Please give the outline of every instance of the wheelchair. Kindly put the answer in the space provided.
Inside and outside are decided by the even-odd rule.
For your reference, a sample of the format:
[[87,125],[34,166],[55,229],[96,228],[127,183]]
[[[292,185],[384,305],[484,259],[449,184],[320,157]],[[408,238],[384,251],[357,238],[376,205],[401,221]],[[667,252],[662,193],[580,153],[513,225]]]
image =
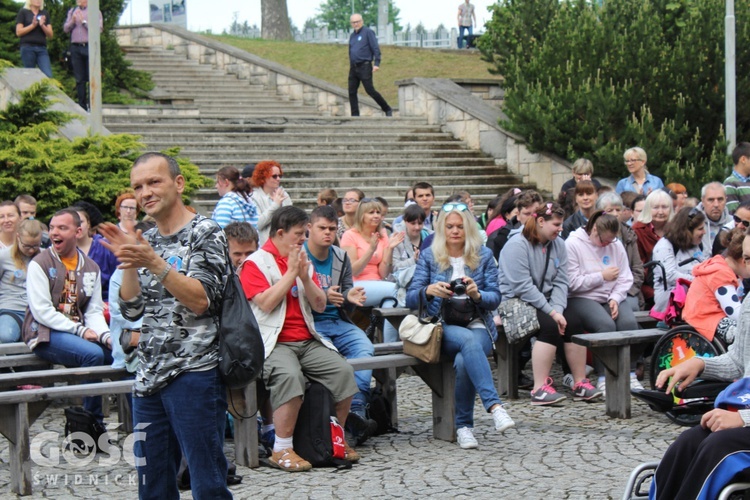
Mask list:
[[727,344],[717,336],[710,342],[689,325],[683,324],[670,329],[658,340],[653,349],[651,357],[650,382],[653,390],[631,391],[633,396],[647,403],[652,410],[664,413],[672,422],[685,426],[692,426],[699,423],[702,415],[713,408],[715,398],[730,382],[707,381],[698,379],[688,387],[681,390],[675,387],[671,396],[655,388],[656,381],[660,372],[696,356],[707,358],[713,357],[726,353]]
[[[635,500],[648,498],[648,494],[651,482],[659,462],[649,462],[638,465],[631,473],[626,484],[622,500]],[[750,482],[735,482],[727,485],[723,488],[717,500],[729,500],[750,499]]]

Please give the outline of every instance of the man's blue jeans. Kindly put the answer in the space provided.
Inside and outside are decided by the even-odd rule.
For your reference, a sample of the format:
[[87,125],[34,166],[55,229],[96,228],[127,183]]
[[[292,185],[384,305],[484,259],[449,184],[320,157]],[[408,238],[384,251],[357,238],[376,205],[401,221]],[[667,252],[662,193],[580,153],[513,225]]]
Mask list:
[[[69,367],[85,367],[111,365],[113,361],[111,350],[97,343],[89,341],[72,333],[51,331],[49,343],[38,343],[33,351],[37,356],[54,364],[59,364]],[[83,398],[83,407],[94,414],[99,421],[103,421],[102,406],[102,400],[100,396]],[[87,381],[91,383],[96,381]]]
[[220,378],[218,368],[203,371],[183,372],[157,392],[146,397],[133,397],[134,432],[144,432],[144,439],[135,440],[135,453],[139,485],[139,499],[180,499],[176,475],[183,454],[190,469],[192,496],[199,499],[231,499],[232,495],[226,487],[227,463],[223,448],[227,405],[225,387]]
[[[315,321],[315,329],[320,335],[330,341],[343,356],[348,359],[370,357],[374,356],[374,346],[362,330],[353,324],[343,320],[332,319],[328,320]],[[364,404],[369,400],[370,387],[370,383],[372,376],[372,370],[360,370],[355,372],[355,378],[357,386],[360,390],[360,394],[355,396],[355,400],[364,398]]]
[[[464,38],[465,34],[464,36],[465,31],[468,31],[468,36],[472,36],[473,34],[473,26],[459,26],[458,49],[462,49],[463,48]],[[467,39],[467,49],[469,45],[468,40]]]
[[494,404],[502,404],[495,386],[489,362],[487,357],[492,351],[492,344],[488,331],[484,328],[476,328],[470,329],[453,325],[443,324],[444,328],[441,352],[454,358],[454,366],[456,377],[455,397],[456,403],[456,428],[467,427],[473,428],[474,399],[477,392],[487,412]]
[[46,46],[26,45],[20,46],[20,52],[22,63],[25,68],[34,68],[38,66],[41,71],[49,78],[53,77],[50,58]]
[[0,309],[0,343],[11,343],[20,341],[21,337],[21,326],[24,320],[25,312],[5,309]]

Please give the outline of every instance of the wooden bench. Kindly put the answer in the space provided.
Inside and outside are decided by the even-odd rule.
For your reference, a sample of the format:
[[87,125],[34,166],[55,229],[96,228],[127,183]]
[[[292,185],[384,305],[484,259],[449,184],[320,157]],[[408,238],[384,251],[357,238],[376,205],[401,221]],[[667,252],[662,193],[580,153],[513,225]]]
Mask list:
[[[28,495],[32,493],[32,463],[30,459],[30,448],[29,427],[39,416],[54,398],[73,398],[114,394],[126,394],[132,391],[133,380],[119,380],[110,382],[103,382],[68,386],[48,387],[38,389],[4,392],[0,393],[0,431],[9,441],[10,468],[11,474],[11,491],[19,495]],[[83,377],[92,378],[92,374],[86,373]],[[53,373],[58,370],[48,370]]]
[[606,401],[606,414],[611,417],[629,419],[631,415],[630,372],[631,361],[630,354],[630,345],[641,344],[655,342],[666,333],[663,329],[652,328],[648,329],[614,332],[596,333],[577,335],[572,336],[573,342],[589,348],[596,357],[601,360],[605,367]]

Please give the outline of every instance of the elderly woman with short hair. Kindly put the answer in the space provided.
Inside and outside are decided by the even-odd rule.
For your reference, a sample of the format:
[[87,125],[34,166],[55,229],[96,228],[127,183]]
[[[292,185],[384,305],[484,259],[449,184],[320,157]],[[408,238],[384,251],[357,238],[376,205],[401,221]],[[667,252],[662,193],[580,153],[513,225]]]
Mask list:
[[623,157],[627,168],[630,173],[628,177],[621,179],[616,186],[616,193],[620,194],[626,191],[631,191],[648,196],[652,192],[659,189],[664,188],[664,182],[658,177],[649,173],[646,167],[647,157],[646,151],[639,147],[634,147],[625,151]]

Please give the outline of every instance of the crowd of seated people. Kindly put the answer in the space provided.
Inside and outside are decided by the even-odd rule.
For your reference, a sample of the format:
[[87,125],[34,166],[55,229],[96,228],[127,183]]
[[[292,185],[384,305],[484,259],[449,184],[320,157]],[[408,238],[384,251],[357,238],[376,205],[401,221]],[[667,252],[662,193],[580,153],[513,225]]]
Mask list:
[[[311,219],[289,205],[294,201],[281,186],[283,171],[279,162],[260,162],[248,178],[232,165],[217,172],[216,186],[221,198],[212,216],[228,233],[253,234],[251,249],[237,247],[231,257],[243,275],[246,292],[258,314],[269,315],[283,303],[303,308],[275,320],[298,324],[303,340],[350,357],[373,356],[372,341],[348,319],[350,308],[405,306],[416,310],[421,300],[430,315],[442,315],[444,324],[443,355],[452,360],[456,376],[455,424],[460,448],[476,448],[479,444],[473,432],[476,395],[500,432],[514,425],[497,393],[487,359],[503,323],[497,311],[500,302],[518,298],[534,307],[540,328],[526,347],[532,377],[526,384],[532,406],[559,405],[571,394],[573,401],[597,401],[605,397],[603,365],[594,362],[594,375],[588,375],[586,349],[572,342],[572,335],[636,329],[635,311],[662,311],[679,277],[690,282],[685,320],[708,339],[718,334],[728,345],[734,341],[744,289],[740,281],[750,276],[742,245],[750,224],[750,188],[732,178],[704,185],[698,200],[692,200],[682,184],[665,184],[646,169],[646,151],[636,147],[623,153],[629,175],[618,182],[615,190],[595,180],[591,161],[577,160],[571,178],[556,198],[562,203],[548,201],[535,191],[515,186],[489,200],[483,213],[475,215],[471,193],[459,190],[437,201],[433,186],[421,179],[405,192],[404,206],[390,226],[386,197],[367,197],[359,188],[320,190]],[[102,320],[109,290],[119,291],[118,262],[95,229],[104,219],[96,207],[85,201],[57,214],[48,250],[42,247],[47,227],[29,216],[28,197],[18,202],[0,202],[0,342],[27,341],[40,356],[67,363],[92,363],[79,356],[64,360],[50,343],[66,332],[90,344],[82,352],[96,353],[96,362],[132,367],[132,338],[121,342],[122,332],[138,332],[141,325],[124,322],[115,308],[110,330]],[[29,304],[25,273],[40,251],[45,259],[57,259],[67,275],[79,265],[98,270],[93,298],[71,310],[49,307],[57,297],[53,289],[42,304]],[[353,373],[339,365],[321,376],[336,390],[337,409],[360,444],[374,432],[368,413],[372,372]],[[296,386],[285,395],[271,394],[263,416],[263,431],[277,430],[278,443],[270,442],[275,465],[283,470],[305,470],[310,467],[294,454],[290,434],[301,388]],[[123,231],[135,231],[139,208],[129,192],[115,200],[116,216]],[[52,337],[24,334],[24,320],[30,313],[40,316],[31,321],[49,321]],[[451,323],[447,311],[458,303],[475,311],[467,323]],[[275,275],[262,266],[274,258],[289,289],[277,297]],[[571,383],[556,384],[552,378],[553,364],[562,357]],[[283,378],[296,374],[264,374],[267,388],[280,390]],[[386,321],[382,341],[397,342],[399,333]],[[741,143],[739,168],[750,158],[750,144]],[[631,389],[643,388],[635,375],[636,352],[631,367]],[[458,297],[449,284],[462,280],[466,291]],[[296,343],[298,337],[281,333],[279,345]],[[99,402],[86,402],[99,417]],[[736,180],[746,179],[745,170],[735,170]],[[263,274],[267,287],[251,281]],[[316,372],[304,364],[301,373]]]

